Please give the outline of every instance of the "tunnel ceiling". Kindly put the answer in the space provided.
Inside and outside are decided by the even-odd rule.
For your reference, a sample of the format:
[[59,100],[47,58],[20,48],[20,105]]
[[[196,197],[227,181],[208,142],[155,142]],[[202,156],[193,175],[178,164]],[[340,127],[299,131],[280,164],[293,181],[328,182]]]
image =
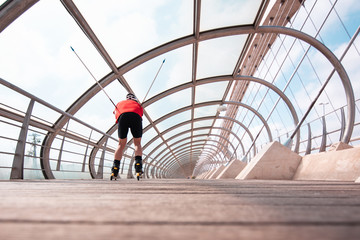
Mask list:
[[[235,158],[239,159],[246,150],[243,146],[235,146],[230,139],[239,138],[232,130],[232,126],[242,124],[234,117],[239,106],[228,101],[240,101],[247,88],[241,76],[251,76],[255,70],[259,60],[253,60],[249,66],[249,55],[254,48],[259,47],[256,43],[261,36],[257,31],[260,26],[273,25],[274,15],[278,20],[275,25],[284,26],[300,5],[300,1],[280,1],[245,0],[237,1],[167,1],[112,1],[62,0],[50,9],[45,1],[8,1],[2,5],[0,30],[6,32],[10,24],[26,20],[27,14],[45,13],[38,16],[37,27],[46,30],[59,41],[58,46],[68,45],[68,49],[62,49],[61,54],[66,55],[69,70],[59,66],[47,65],[57,70],[64,83],[55,90],[63,93],[64,99],[48,100],[57,106],[110,134],[117,138],[116,126],[112,114],[113,106],[87,71],[69,49],[72,46],[114,102],[123,100],[127,92],[133,92],[144,106],[144,133],[143,142],[145,163],[154,168],[148,171],[149,176],[156,168],[162,169],[167,177],[186,177],[192,175],[194,170],[200,159],[222,163]],[[53,120],[58,128],[64,127],[67,121],[66,116],[59,116]],[[276,37],[275,33],[265,44],[269,45]],[[103,136],[98,136],[99,143],[106,140]],[[48,95],[42,96],[47,101]],[[133,141],[129,137],[129,145]],[[44,48],[50,48],[44,43]]]

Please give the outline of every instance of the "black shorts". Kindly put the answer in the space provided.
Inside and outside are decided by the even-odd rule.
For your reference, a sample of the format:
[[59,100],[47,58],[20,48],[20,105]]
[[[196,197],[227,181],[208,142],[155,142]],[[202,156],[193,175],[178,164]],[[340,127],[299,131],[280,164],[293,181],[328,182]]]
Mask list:
[[136,113],[131,112],[127,112],[120,115],[118,119],[118,135],[120,139],[124,139],[127,138],[129,127],[134,138],[141,138],[142,136],[142,118]]

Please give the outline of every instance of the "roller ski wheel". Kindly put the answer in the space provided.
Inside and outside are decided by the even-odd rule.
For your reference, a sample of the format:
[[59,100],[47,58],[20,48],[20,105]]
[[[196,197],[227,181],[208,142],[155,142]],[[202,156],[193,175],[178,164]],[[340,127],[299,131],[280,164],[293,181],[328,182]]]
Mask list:
[[111,182],[113,180],[117,181],[115,180],[117,180],[117,176],[116,178],[113,172],[110,177]]
[[142,172],[137,172],[136,175],[138,182],[140,179],[141,177],[142,179]]

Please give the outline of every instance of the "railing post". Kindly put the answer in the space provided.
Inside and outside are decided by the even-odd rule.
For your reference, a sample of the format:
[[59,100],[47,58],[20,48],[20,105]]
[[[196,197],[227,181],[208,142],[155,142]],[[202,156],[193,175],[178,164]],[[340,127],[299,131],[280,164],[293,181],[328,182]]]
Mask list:
[[84,157],[82,167],[82,172],[85,172],[86,159],[89,146],[90,142],[91,142],[91,138],[93,130],[91,129],[87,144],[86,149],[84,155]]
[[106,138],[106,139],[103,146],[103,151],[99,162],[98,171],[96,175],[96,179],[102,179],[103,177],[103,171],[104,163],[106,148],[108,140],[108,138]]
[[307,124],[308,128],[308,138],[307,147],[305,155],[307,155],[311,153],[312,143],[312,139],[311,139],[312,137],[310,124],[309,123]]
[[56,170],[56,171],[60,171],[61,163],[62,153],[65,140],[67,132],[70,119],[69,119],[66,126],[65,132],[63,136],[59,152],[57,165]]
[[26,141],[28,130],[30,119],[34,104],[35,100],[31,99],[26,113],[24,119],[19,136],[18,141],[15,152],[11,173],[10,175],[10,179],[23,179],[24,161],[24,157]]
[[344,109],[342,106],[341,111],[341,127],[339,141],[341,141],[344,135],[346,124]]
[[322,117],[323,126],[323,130],[321,143],[320,147],[319,152],[324,152],[326,148],[326,139],[327,135],[326,126],[325,116]]

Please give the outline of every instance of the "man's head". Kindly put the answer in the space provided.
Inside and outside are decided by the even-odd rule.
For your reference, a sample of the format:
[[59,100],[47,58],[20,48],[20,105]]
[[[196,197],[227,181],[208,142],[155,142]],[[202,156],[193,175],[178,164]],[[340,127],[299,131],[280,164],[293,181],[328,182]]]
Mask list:
[[137,101],[137,100],[136,96],[132,93],[128,93],[126,96],[127,101],[128,100],[132,100]]

